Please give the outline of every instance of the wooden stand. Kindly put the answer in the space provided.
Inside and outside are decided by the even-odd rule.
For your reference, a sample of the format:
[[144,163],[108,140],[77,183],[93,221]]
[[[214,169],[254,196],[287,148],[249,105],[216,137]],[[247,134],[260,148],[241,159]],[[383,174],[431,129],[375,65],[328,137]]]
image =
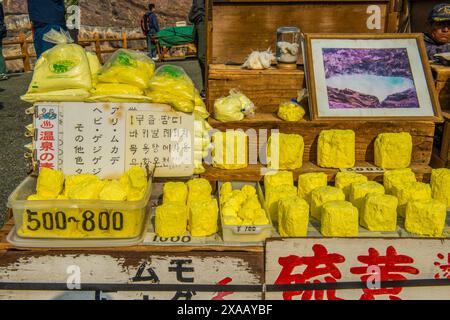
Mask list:
[[431,67],[435,78],[436,84],[436,90],[440,101],[441,109],[444,111],[450,112],[450,67],[446,66],[439,65],[433,64]]
[[443,130],[441,140],[441,145],[436,147],[433,151],[432,161],[431,163],[434,168],[450,168],[450,112],[445,112],[444,110],[443,114],[445,121],[443,125]]

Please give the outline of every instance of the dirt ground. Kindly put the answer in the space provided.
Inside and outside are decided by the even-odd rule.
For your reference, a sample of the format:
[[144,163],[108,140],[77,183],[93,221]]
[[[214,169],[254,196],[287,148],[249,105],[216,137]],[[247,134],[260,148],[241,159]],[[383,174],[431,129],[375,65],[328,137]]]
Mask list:
[[[29,104],[20,100],[20,96],[24,94],[27,89],[32,77],[31,73],[9,75],[10,79],[6,81],[0,81],[0,177],[0,227],[4,222],[7,209],[7,200],[10,194],[27,175],[27,164],[24,155],[27,151],[24,146],[29,143],[31,143],[31,139],[24,136],[26,126],[32,122],[32,117],[25,114],[25,110],[32,106]],[[187,60],[185,61],[170,62],[170,64],[177,65],[183,67],[199,89],[202,89],[200,69],[196,60]]]

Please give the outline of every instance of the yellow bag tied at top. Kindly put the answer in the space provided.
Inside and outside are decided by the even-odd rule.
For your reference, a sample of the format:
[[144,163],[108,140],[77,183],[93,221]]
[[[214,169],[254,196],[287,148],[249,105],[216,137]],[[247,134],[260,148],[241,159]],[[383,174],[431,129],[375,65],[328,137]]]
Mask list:
[[412,182],[416,182],[416,176],[413,171],[409,168],[405,168],[403,169],[399,169],[387,171],[385,172],[383,177],[384,185],[387,194],[393,194],[395,188],[401,188],[404,184]]
[[162,205],[156,208],[155,219],[155,231],[158,236],[167,238],[181,236],[185,235],[187,230],[188,220],[188,209],[186,205],[180,202],[167,202]]
[[384,169],[399,169],[409,167],[411,162],[412,150],[412,136],[408,133],[402,132],[404,133],[383,133],[378,136],[375,142],[375,165]]
[[212,153],[213,161],[213,167],[230,170],[245,168],[248,166],[248,136],[243,132],[236,130],[227,130],[227,132],[217,132],[213,134],[212,139],[213,149]]
[[224,122],[240,121],[244,119],[245,116],[249,116],[254,115],[255,107],[252,101],[245,95],[238,91],[233,89],[228,96],[217,99],[214,104],[214,118],[219,121]]
[[110,95],[108,96],[115,95],[141,95],[143,94],[143,90],[135,86],[130,85],[126,84],[104,83],[98,83],[91,91],[92,95],[103,96]]
[[148,57],[145,53],[124,49],[119,49],[114,53],[101,69],[98,73],[97,79],[99,83],[116,83],[126,84],[137,87],[142,90],[148,88],[150,81],[154,75],[155,67],[153,60]]
[[394,194],[398,199],[399,203],[398,204],[398,214],[403,217],[405,216],[406,208],[408,202],[413,201],[423,201],[432,199],[431,193],[431,189],[430,185],[424,183],[418,182],[411,182],[403,185],[397,188],[394,188]]
[[91,52],[86,52],[86,54],[88,61],[91,73],[91,76],[94,83],[97,81],[97,75],[101,68],[102,67],[98,57],[97,56],[97,55]]
[[269,159],[269,166],[271,169],[292,170],[298,169],[302,167],[303,163],[304,143],[303,137],[296,134],[292,134],[274,133],[269,139],[267,148],[267,152]]
[[326,168],[350,168],[355,166],[355,133],[351,130],[325,130],[320,133],[318,143],[318,166]]
[[321,216],[321,234],[326,237],[354,237],[358,236],[359,232],[358,209],[349,202],[345,201],[333,201],[323,204]]
[[434,237],[441,237],[444,231],[446,218],[446,205],[439,201],[431,199],[432,200],[418,201],[412,201],[407,204],[405,222],[405,229],[409,232],[420,235]]
[[202,178],[197,178],[199,179],[193,179],[187,182],[188,189],[188,193],[187,204],[189,206],[193,203],[197,202],[198,201],[202,201],[211,199],[211,195],[212,189],[211,185],[207,180]]
[[187,185],[185,183],[181,182],[167,182],[169,183],[165,183],[163,190],[163,203],[170,202],[179,202],[185,204],[187,203],[188,189]]
[[311,216],[320,221],[321,219],[321,210],[323,205],[328,202],[333,201],[345,201],[345,196],[344,192],[340,189],[334,187],[327,186],[323,187],[319,187],[311,192]]
[[443,169],[435,169],[432,171],[431,180],[432,195],[433,199],[438,200],[445,204],[449,210],[450,208],[450,169]]
[[361,174],[349,172],[339,172],[336,174],[335,181],[335,186],[338,188],[342,189],[346,197],[346,200],[350,200],[351,185],[354,183],[363,183],[368,182],[368,178],[365,176]]
[[37,181],[37,193],[38,197],[45,199],[56,199],[58,195],[62,192],[64,181],[64,175],[61,171],[53,170],[46,168],[41,168]]
[[298,179],[298,195],[302,198],[306,200],[311,205],[311,192],[317,188],[327,186],[328,182],[328,175],[322,172],[320,173],[308,173],[300,175]]
[[218,232],[218,205],[216,199],[208,199],[210,200],[191,202],[189,209],[189,229],[193,237],[201,237],[210,236]]
[[366,196],[362,212],[360,216],[360,221],[361,225],[371,231],[380,232],[395,232],[397,225],[397,211],[398,201],[396,197],[390,195],[376,194],[367,194]]
[[264,176],[264,187],[266,192],[271,189],[278,186],[283,185],[288,185],[292,186],[294,185],[293,174],[291,171],[279,171],[275,173],[269,173]]
[[297,190],[294,186],[288,185],[280,185],[266,190],[265,195],[266,208],[269,210],[270,218],[271,216],[272,221],[277,222],[278,220],[278,201],[288,197],[292,197],[297,195]]
[[278,214],[278,228],[279,234],[283,237],[307,237],[309,218],[309,207],[308,203],[304,200],[297,196],[281,199],[278,205],[279,207]]
[[157,69],[155,75],[149,83],[149,87],[145,94],[155,103],[159,103],[168,104],[178,111],[190,113],[193,112],[196,106],[196,101],[201,100],[195,87],[192,81],[182,68],[171,65],[163,65]]
[[306,112],[305,111],[303,107],[296,103],[291,101],[287,101],[280,104],[278,111],[278,117],[283,120],[285,121],[294,122],[302,120]]
[[385,194],[385,189],[382,185],[374,181],[370,181],[365,183],[356,183],[352,184],[350,194],[350,202],[357,208],[359,212],[362,212],[365,200],[366,195],[372,193],[381,194]]

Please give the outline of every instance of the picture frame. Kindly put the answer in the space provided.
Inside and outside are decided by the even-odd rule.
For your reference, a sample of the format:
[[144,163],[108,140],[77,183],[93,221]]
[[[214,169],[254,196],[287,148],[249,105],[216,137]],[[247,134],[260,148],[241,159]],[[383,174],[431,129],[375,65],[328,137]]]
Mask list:
[[382,121],[425,121],[442,122],[442,116],[431,70],[428,59],[422,34],[311,34],[305,33],[303,37],[303,52],[305,59],[305,71],[308,90],[311,120],[359,120]]

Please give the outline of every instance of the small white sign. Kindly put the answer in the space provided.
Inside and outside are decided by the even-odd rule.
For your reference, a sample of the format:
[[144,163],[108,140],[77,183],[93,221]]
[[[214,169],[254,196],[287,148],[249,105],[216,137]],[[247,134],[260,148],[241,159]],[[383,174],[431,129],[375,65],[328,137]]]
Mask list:
[[36,109],[34,124],[35,128],[35,137],[34,141],[35,159],[39,165],[39,169],[46,168],[57,170],[59,169],[58,157],[59,141],[59,110],[58,105],[38,105]]

